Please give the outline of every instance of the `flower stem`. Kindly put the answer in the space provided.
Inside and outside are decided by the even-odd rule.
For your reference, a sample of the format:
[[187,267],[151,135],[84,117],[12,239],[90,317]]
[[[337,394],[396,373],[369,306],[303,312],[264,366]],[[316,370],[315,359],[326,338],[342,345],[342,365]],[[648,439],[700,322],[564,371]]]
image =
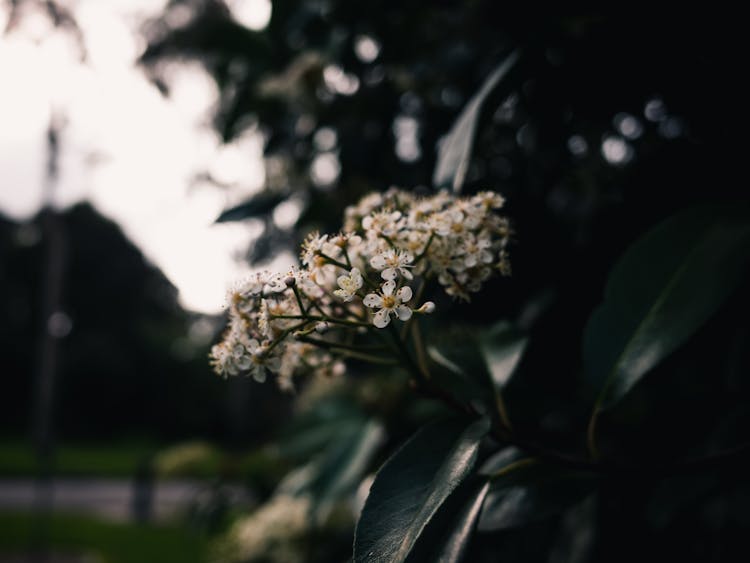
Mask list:
[[292,289],[296,299],[298,306],[300,310],[300,314],[304,315],[308,312],[307,311],[303,304],[301,296],[297,287],[296,283],[292,284]]
[[418,257],[414,260],[413,265],[416,266],[420,261],[426,257],[429,248],[435,236],[435,231],[432,231],[425,246],[425,247]]
[[592,412],[587,429],[587,444],[590,457],[594,460],[600,460],[600,454],[596,441],[596,433],[598,421],[601,410],[597,404]]

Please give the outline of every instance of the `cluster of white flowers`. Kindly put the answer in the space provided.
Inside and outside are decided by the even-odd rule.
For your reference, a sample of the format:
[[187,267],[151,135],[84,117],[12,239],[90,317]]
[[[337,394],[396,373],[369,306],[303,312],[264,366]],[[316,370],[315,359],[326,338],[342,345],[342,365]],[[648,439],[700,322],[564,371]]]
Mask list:
[[299,543],[310,527],[309,514],[311,502],[307,496],[293,497],[285,495],[276,495],[252,514],[237,521],[230,530],[228,535],[215,554],[216,561],[270,561],[282,563],[293,563],[305,561],[305,553]]
[[506,249],[510,233],[507,219],[497,214],[505,200],[498,194],[487,191],[468,197],[457,197],[444,191],[425,198],[402,190],[392,189],[387,192],[370,194],[346,210],[344,232],[334,235],[310,234],[302,245],[301,268],[283,274],[259,273],[231,294],[229,327],[222,341],[212,349],[212,363],[216,372],[224,376],[246,373],[263,382],[268,370],[277,374],[282,388],[293,388],[293,375],[302,370],[332,374],[344,371],[339,356],[356,355],[356,339],[369,329],[385,329],[393,318],[406,322],[416,314],[433,312],[435,305],[429,301],[416,306],[429,282],[435,279],[451,297],[468,300],[495,271],[505,275],[510,272]]

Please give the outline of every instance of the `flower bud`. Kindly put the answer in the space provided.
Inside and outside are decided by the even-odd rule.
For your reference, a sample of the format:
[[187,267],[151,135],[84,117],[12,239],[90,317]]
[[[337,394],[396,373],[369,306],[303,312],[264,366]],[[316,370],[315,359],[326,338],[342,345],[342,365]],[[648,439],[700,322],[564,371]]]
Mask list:
[[320,334],[323,334],[327,332],[329,328],[329,324],[324,321],[320,321],[322,322],[318,322],[315,326],[315,331]]
[[422,306],[418,308],[415,312],[425,314],[430,314],[434,312],[435,308],[435,304],[431,301],[426,301]]

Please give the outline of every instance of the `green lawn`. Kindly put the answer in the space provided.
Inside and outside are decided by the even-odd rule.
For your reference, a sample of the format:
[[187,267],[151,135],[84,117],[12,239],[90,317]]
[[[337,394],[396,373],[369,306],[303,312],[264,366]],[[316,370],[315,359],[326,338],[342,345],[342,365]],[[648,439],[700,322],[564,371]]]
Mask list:
[[[211,479],[219,476],[230,479],[252,479],[259,483],[275,482],[279,473],[283,469],[282,462],[272,450],[255,450],[243,453],[228,452],[204,442],[195,441],[180,443],[161,448],[146,442],[122,442],[106,444],[63,444],[58,447],[56,453],[55,476],[84,476],[132,478],[138,468],[145,460],[149,460],[158,478],[185,477]],[[0,477],[28,477],[37,474],[37,465],[33,450],[27,441],[0,439]]]
[[[92,475],[114,477],[131,477],[140,463],[156,451],[156,447],[150,444],[135,442],[125,442],[123,443],[87,445],[61,445],[56,451],[56,473],[60,475],[77,476]],[[0,446],[0,477],[35,475],[37,467],[33,450],[27,442],[19,441],[1,441]]]
[[[61,553],[94,554],[106,563],[189,563],[206,561],[208,540],[198,532],[181,528],[133,524],[120,524],[100,521],[89,517],[68,515],[54,515],[50,523],[49,542],[52,551]],[[23,513],[0,513],[0,560],[4,554],[23,554],[32,549],[32,515]]]

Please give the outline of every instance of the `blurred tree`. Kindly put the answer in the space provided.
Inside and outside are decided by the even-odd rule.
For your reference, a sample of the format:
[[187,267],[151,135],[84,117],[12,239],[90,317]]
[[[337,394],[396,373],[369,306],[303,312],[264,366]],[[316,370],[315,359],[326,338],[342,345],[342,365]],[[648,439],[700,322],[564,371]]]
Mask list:
[[[53,327],[60,341],[60,369],[56,413],[53,417],[62,440],[142,436],[164,439],[204,436],[224,440],[253,440],[254,433],[264,434],[264,423],[246,415],[249,403],[271,418],[274,401],[261,408],[261,403],[277,393],[272,387],[247,393],[249,382],[237,381],[230,387],[210,375],[206,360],[208,345],[218,327],[219,319],[185,312],[177,302],[177,290],[126,238],[120,228],[86,204],[80,204],[59,214],[68,238],[68,261],[62,307]],[[34,364],[37,324],[41,316],[39,299],[42,249],[39,217],[20,224],[2,218],[0,225],[0,310],[0,341],[5,389],[0,414],[4,434],[17,435],[26,431],[31,402],[31,371]],[[238,396],[245,397],[241,404],[236,404]]]

